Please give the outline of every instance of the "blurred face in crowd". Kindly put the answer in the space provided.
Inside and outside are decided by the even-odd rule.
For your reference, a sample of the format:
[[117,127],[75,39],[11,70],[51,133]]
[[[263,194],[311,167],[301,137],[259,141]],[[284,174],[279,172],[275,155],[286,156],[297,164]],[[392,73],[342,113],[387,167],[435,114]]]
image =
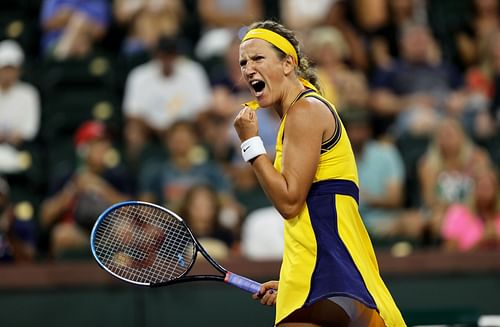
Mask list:
[[171,76],[174,70],[174,64],[176,57],[177,59],[177,54],[175,53],[167,52],[163,52],[159,51],[156,55],[157,60],[159,61],[161,65],[162,73],[164,76]]
[[346,124],[346,130],[353,148],[354,152],[358,153],[362,151],[364,144],[370,139],[371,135],[371,129],[370,124],[366,121],[359,121],[355,122],[350,122]]
[[411,26],[407,27],[403,33],[401,47],[402,45],[402,53],[404,58],[408,61],[414,63],[423,63],[427,62],[431,50],[432,42],[432,38],[429,31],[426,27],[422,26]]
[[438,127],[437,132],[436,139],[437,145],[441,153],[446,156],[451,156],[458,155],[463,144],[465,140],[465,136],[463,131],[459,123],[451,119],[444,119]]
[[205,187],[196,188],[189,194],[187,206],[189,223],[192,227],[196,234],[201,235],[205,233],[209,233],[215,224],[217,217],[217,197],[212,191]]
[[5,66],[0,68],[0,87],[3,89],[7,89],[11,87],[12,85],[18,81],[20,74],[20,69],[19,67],[9,66]]
[[109,151],[111,150],[111,144],[109,140],[105,138],[100,138],[90,141],[87,145],[88,149],[87,150],[87,162],[90,167],[95,171],[100,171],[106,167],[106,162],[105,160]]
[[167,143],[168,149],[171,155],[175,157],[184,157],[188,156],[190,152],[196,144],[197,138],[193,129],[190,125],[184,124],[180,124],[172,127],[172,128],[167,134]]

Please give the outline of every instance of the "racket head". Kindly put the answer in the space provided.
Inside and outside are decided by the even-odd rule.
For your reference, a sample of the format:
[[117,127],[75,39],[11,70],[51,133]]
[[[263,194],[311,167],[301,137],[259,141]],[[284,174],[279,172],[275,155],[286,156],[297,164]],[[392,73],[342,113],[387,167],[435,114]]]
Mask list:
[[127,201],[113,205],[102,213],[97,220],[92,230],[90,242],[93,256],[101,267],[113,276],[130,283],[145,286],[152,286],[174,282],[188,273],[195,262],[198,249],[198,244],[183,219],[173,212],[155,204],[139,201]]

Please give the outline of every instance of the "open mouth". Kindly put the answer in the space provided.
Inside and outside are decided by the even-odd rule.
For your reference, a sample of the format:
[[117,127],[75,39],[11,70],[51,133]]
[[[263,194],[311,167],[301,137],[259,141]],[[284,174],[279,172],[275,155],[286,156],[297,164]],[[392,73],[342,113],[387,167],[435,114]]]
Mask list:
[[262,93],[265,87],[266,86],[264,81],[258,80],[254,80],[250,82],[250,86],[254,89],[255,93],[256,96],[260,96]]

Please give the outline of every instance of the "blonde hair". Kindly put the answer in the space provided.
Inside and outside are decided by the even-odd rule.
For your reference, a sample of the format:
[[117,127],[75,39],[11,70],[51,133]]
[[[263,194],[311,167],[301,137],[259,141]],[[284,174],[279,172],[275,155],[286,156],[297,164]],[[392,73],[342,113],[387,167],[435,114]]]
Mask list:
[[308,43],[311,48],[309,53],[313,53],[317,51],[321,48],[326,46],[331,49],[337,54],[339,58],[344,59],[348,58],[350,55],[350,50],[346,41],[344,37],[340,31],[334,27],[330,26],[325,26],[321,27],[318,27],[312,30],[310,34],[308,39]]
[[465,166],[468,160],[472,154],[474,148],[474,144],[466,134],[460,123],[456,119],[449,117],[445,117],[439,122],[431,144],[430,144],[425,156],[432,167],[437,170],[441,170],[444,166],[444,159],[438,144],[439,132],[444,124],[448,124],[456,130],[460,135],[462,139],[462,143],[458,155],[461,166]]

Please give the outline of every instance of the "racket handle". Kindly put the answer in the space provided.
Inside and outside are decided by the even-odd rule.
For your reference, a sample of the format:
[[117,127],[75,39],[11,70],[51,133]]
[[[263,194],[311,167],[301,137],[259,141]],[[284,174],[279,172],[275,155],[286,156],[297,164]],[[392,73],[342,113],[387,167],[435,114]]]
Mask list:
[[261,284],[257,282],[231,272],[227,272],[224,281],[227,283],[253,294],[259,292],[261,285]]

